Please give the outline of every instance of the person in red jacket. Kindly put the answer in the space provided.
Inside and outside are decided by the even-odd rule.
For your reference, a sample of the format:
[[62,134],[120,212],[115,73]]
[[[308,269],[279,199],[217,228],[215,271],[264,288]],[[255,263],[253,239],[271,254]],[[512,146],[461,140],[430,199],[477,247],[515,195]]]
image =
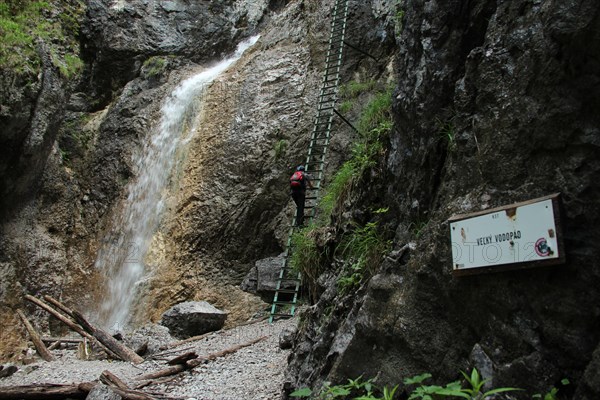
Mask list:
[[307,185],[310,189],[314,188],[311,181],[311,176],[305,172],[305,167],[301,165],[296,168],[296,170],[290,179],[291,196],[297,207],[295,226],[302,227],[303,225],[305,203],[306,191]]

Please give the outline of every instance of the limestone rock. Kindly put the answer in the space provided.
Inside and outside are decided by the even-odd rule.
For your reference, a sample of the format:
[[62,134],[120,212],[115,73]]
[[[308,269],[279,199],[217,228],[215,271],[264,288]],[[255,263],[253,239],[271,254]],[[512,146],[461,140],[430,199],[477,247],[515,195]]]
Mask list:
[[85,400],[120,400],[123,398],[110,389],[112,388],[105,385],[101,384],[97,384],[91,390]]
[[280,349],[284,350],[292,348],[295,336],[296,336],[297,332],[297,328],[296,326],[292,326],[287,328],[286,328],[280,332],[279,339],[279,345]]
[[14,365],[10,365],[4,366],[5,365],[0,365],[0,378],[3,378],[8,377],[14,374],[18,369],[19,368]]
[[129,336],[124,339],[129,348],[134,349],[138,349],[147,344],[147,348],[146,355],[152,354],[158,352],[160,347],[173,341],[168,328],[157,324],[147,324],[137,329]]
[[184,302],[174,306],[163,314],[160,324],[169,328],[171,335],[177,338],[182,339],[221,329],[223,326],[228,314],[220,310],[205,301],[199,302]]
[[[283,261],[283,254],[278,255],[280,256],[258,260],[255,265],[247,275],[240,286],[242,290],[252,293],[256,293],[264,297],[271,297],[276,288],[277,282]],[[290,283],[289,288],[293,287]]]

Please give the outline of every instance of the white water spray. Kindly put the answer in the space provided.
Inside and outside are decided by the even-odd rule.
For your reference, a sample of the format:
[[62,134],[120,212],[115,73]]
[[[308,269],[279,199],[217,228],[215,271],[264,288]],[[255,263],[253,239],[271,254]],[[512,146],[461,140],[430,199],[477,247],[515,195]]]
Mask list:
[[179,84],[162,107],[160,124],[153,132],[141,152],[133,158],[136,179],[128,185],[128,196],[121,212],[112,223],[112,232],[105,238],[103,247],[99,251],[95,265],[105,273],[108,285],[104,300],[100,307],[100,323],[107,327],[124,327],[131,319],[131,307],[137,295],[137,285],[144,276],[145,271],[144,260],[161,218],[165,202],[165,190],[175,162],[177,150],[182,142],[183,131],[189,129],[189,122],[194,120],[203,92],[215,78],[241,57],[244,51],[258,40],[257,36],[240,43],[234,55],[226,59]]

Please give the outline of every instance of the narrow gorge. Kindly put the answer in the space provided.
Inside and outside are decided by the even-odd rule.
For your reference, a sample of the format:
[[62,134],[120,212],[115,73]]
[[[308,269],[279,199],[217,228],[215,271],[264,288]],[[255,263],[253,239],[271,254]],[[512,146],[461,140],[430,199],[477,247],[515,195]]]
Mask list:
[[[600,399],[600,208],[600,4],[592,0],[465,1],[409,0],[334,1],[292,0],[159,1],[155,0],[59,0],[48,2],[6,0],[0,7],[0,194],[0,362],[20,366],[32,359],[29,338],[15,310],[22,309],[42,335],[56,338],[69,333],[63,324],[25,300],[25,296],[50,296],[85,314],[92,322],[114,332],[154,329],[164,312],[180,302],[205,301],[227,313],[224,330],[233,330],[268,317],[275,288],[252,289],[266,264],[280,265],[295,208],[290,199],[289,178],[297,166],[305,163],[322,88],[335,4],[348,3],[341,78],[316,216],[304,229],[293,229],[291,263],[302,275],[299,310],[286,327],[290,349],[285,367],[277,364],[276,395],[247,390],[247,398],[327,398],[326,389],[362,377],[379,389],[370,398],[408,399],[416,385],[405,380],[429,372],[429,383],[443,386],[476,369],[487,380],[485,388],[520,388],[495,395],[499,399],[531,399],[555,391],[551,399]],[[454,220],[557,194],[558,227],[547,235],[560,239],[560,262],[458,275],[450,229]],[[514,234],[502,232],[502,245],[520,244]],[[356,386],[340,399],[360,396]],[[386,397],[383,389],[397,386],[396,394]],[[538,247],[542,258],[557,250]]]

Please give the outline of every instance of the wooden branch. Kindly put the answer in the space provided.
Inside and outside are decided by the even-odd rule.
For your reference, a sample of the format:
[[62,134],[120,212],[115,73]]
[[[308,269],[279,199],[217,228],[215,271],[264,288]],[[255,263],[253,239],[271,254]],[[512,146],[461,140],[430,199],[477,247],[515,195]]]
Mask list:
[[45,301],[51,304],[55,307],[60,310],[64,313],[71,318],[74,318],[72,310],[57,300],[50,296],[46,295],[43,297]]
[[153,385],[159,385],[171,382],[179,378],[177,375],[171,375],[171,376],[145,381],[144,381],[133,388],[137,390]]
[[0,400],[49,400],[58,399],[62,400],[67,398],[84,399],[88,396],[89,390],[85,390],[89,385],[88,383],[87,386],[78,384],[68,385],[44,384],[36,384],[34,385],[8,387],[0,387]]
[[79,334],[83,337],[93,340],[93,336],[85,331],[81,326],[77,325],[74,321],[62,314],[57,311],[44,302],[30,295],[25,295],[25,299],[29,301],[38,306],[52,315],[58,319],[66,325],[71,329]]
[[147,394],[142,392],[131,390],[124,390],[114,387],[111,386],[110,389],[115,393],[120,396],[125,400],[156,400],[156,397]]
[[39,335],[21,310],[17,310],[17,314],[21,319],[38,353],[44,360],[49,362],[55,360],[54,356],[51,353],[46,347],[42,341]]
[[[210,354],[204,357],[197,357],[186,361],[185,364],[179,364],[151,373],[140,376],[135,379],[139,381],[144,380],[151,380],[177,374],[186,370],[192,369],[206,362],[214,360],[217,358],[222,357],[234,353],[243,348],[250,346],[266,339],[270,336],[266,335],[245,343],[231,347],[222,351]],[[187,355],[182,355],[170,361],[171,362],[177,359]]]
[[158,349],[162,350],[166,350],[174,348],[184,344],[192,342],[201,340],[210,335],[214,333],[217,333],[222,331],[217,331],[215,332],[211,332],[200,335],[195,336],[175,342],[162,346]]
[[61,342],[59,343],[78,343],[76,344],[83,342],[83,339],[79,338],[67,338],[47,337],[43,337],[40,339],[44,342],[49,343]]
[[104,370],[101,375],[100,377],[100,381],[108,386],[112,387],[116,387],[123,390],[129,390],[130,388],[119,378],[108,370]]
[[73,312],[76,322],[80,324],[83,329],[89,333],[105,346],[118,356],[122,360],[131,362],[135,364],[141,363],[145,360],[133,351],[115,339],[113,337],[103,330],[90,324],[80,312],[74,310]]
[[165,351],[158,353],[153,354],[149,357],[152,359],[161,359],[162,357],[178,353],[186,352],[195,348],[195,346],[192,346],[181,349],[177,349]]
[[[48,384],[41,384],[10,387],[0,387],[0,400],[53,400],[76,399],[85,399],[89,393],[98,383],[92,382],[85,382],[83,383],[66,385]],[[109,386],[112,391],[126,400],[156,400],[156,397],[150,395],[145,393],[129,389],[121,389],[115,386]]]
[[169,376],[177,374],[186,370],[187,366],[180,364],[173,366],[151,373],[146,374],[135,378],[136,381],[148,380],[152,380]]
[[194,352],[190,352],[183,354],[176,357],[168,361],[167,360],[167,364],[172,366],[175,365],[182,364],[186,364],[187,361],[198,357],[198,355]]
[[250,341],[239,345],[237,345],[219,352],[213,353],[205,357],[199,357],[195,359],[190,360],[185,364],[191,369],[195,367],[208,361],[212,361],[216,359],[236,352],[243,348],[248,347],[255,344],[259,342],[267,339],[270,335],[266,335]]
[[63,342],[59,341],[54,341],[49,347],[48,345],[48,350],[54,350],[61,346],[59,345]]
[[30,295],[25,295],[25,299],[29,301],[38,306],[49,313],[69,327],[71,329],[76,332],[83,337],[88,339],[95,345],[97,345],[105,350],[109,356],[116,359],[120,359],[120,357],[116,354],[109,348],[105,346],[93,337],[93,335],[87,332],[80,326],[72,320],[54,309],[44,302]]

